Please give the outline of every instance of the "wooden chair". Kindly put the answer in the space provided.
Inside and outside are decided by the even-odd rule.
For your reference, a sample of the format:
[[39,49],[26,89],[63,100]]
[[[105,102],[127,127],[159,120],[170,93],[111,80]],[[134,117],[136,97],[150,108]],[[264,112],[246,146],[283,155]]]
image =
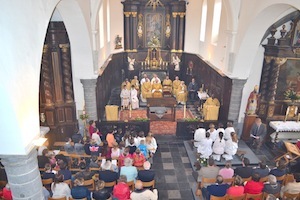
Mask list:
[[283,183],[284,179],[285,179],[286,175],[282,175],[284,176],[276,177],[277,181],[278,182]]
[[298,194],[293,194],[286,192],[284,192],[283,195],[283,199],[299,199],[299,194],[297,193]]
[[134,188],[134,181],[133,180],[129,182],[127,182],[128,187],[129,185],[130,190],[132,190],[133,192]]
[[197,197],[198,195],[201,200],[203,196],[202,192],[202,189],[206,183],[207,184],[209,185],[212,184],[216,182],[216,178],[208,178],[202,177],[202,181],[198,184],[198,188],[195,190],[199,190],[198,191]]
[[87,187],[89,190],[90,191],[94,191],[95,189],[95,184],[93,179],[89,179],[91,180],[85,180],[83,185]]
[[[265,192],[263,194],[263,200],[265,200],[268,196],[269,194]],[[280,191],[279,193],[273,194],[271,195],[273,195],[277,198],[280,199],[281,195],[280,197]]]
[[7,181],[0,181],[0,187],[5,187],[7,183]]
[[72,188],[72,183],[71,179],[67,180],[64,180],[64,183],[67,183],[69,186],[71,190]]
[[116,186],[116,181],[111,181],[113,182],[105,182],[105,186],[106,188],[113,187],[115,184]]
[[225,183],[230,185],[234,182],[234,178],[225,178],[227,179],[223,179],[223,183]]
[[291,182],[294,182],[294,175],[292,174],[286,174],[286,175],[283,181],[282,185],[284,185],[284,187],[287,183]]
[[252,180],[252,177],[248,177],[250,178],[243,178],[243,183],[248,182],[248,181]]
[[218,197],[213,195],[210,195],[210,200],[226,200],[227,196],[226,195],[222,197]]
[[150,186],[153,190],[155,185],[155,180],[153,180],[149,182],[142,182],[143,186],[143,188],[150,188]]
[[248,194],[247,192],[245,199],[251,199],[249,198],[254,199],[262,199],[263,197],[263,193],[255,194]]
[[48,200],[67,200],[67,197],[58,197],[60,198],[49,197]]
[[44,187],[48,190],[51,190],[51,184],[53,183],[53,179],[51,178],[47,179],[42,179],[42,183]]
[[246,196],[244,193],[243,195],[237,196],[235,196],[227,195],[226,200],[245,200],[245,196]]
[[263,182],[263,183],[268,181],[268,176],[266,176],[261,178],[260,178],[259,182]]

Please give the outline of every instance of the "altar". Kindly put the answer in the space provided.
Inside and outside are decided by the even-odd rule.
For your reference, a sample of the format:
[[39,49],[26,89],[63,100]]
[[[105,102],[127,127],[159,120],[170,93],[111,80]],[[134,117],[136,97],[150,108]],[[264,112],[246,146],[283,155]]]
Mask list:
[[292,121],[270,121],[269,126],[275,130],[270,136],[272,141],[273,142],[284,141],[288,141],[294,143],[300,138],[300,122]]
[[174,121],[175,121],[175,109],[177,105],[175,98],[171,97],[164,97],[162,98],[147,98],[147,117],[151,120]]

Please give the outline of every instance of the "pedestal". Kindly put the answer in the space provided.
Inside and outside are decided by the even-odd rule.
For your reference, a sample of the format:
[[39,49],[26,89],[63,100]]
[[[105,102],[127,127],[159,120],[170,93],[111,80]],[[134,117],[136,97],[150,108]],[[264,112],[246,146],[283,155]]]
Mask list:
[[249,115],[245,114],[243,129],[242,135],[241,137],[244,141],[248,141],[250,138],[250,131],[252,126],[255,121],[255,120],[257,117],[257,115]]

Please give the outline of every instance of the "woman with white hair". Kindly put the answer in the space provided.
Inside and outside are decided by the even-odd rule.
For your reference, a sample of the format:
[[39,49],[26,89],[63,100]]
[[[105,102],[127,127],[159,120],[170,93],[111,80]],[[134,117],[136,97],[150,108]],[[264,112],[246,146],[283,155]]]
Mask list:
[[132,165],[133,162],[132,159],[128,158],[125,158],[124,163],[125,166],[122,166],[120,171],[120,175],[125,175],[127,178],[127,182],[129,182],[136,179],[138,172],[137,173],[137,168],[133,166]]
[[278,184],[276,177],[273,175],[268,175],[268,183],[267,181],[264,185],[263,193],[264,192],[268,194],[276,194],[280,192],[281,188],[281,186],[279,182]]

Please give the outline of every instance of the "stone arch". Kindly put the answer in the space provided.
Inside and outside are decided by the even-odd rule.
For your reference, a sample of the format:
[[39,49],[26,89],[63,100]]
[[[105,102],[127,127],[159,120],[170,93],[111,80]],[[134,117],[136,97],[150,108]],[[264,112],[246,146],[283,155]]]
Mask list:
[[287,4],[273,4],[261,10],[258,14],[252,21],[249,25],[243,36],[241,31],[239,32],[242,36],[242,40],[240,40],[240,46],[236,49],[236,53],[237,52],[233,71],[231,76],[241,79],[246,79],[248,78],[258,49],[262,38],[266,31],[268,27],[269,27],[275,22],[278,17],[281,13],[294,6]]

